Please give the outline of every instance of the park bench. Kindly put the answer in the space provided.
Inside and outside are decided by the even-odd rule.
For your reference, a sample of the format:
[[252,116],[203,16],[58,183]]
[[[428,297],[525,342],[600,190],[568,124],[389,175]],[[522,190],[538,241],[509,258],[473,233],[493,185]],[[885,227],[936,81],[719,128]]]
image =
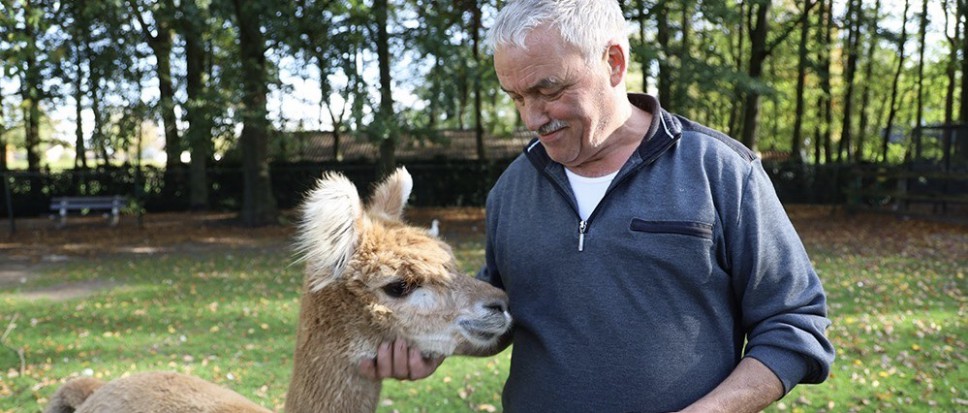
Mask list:
[[108,218],[111,226],[115,226],[119,223],[121,209],[127,205],[127,197],[117,196],[75,196],[55,197],[51,199],[50,210],[57,213],[59,227],[66,225],[67,217],[69,211],[80,211],[84,213],[91,211],[111,211],[103,215]]

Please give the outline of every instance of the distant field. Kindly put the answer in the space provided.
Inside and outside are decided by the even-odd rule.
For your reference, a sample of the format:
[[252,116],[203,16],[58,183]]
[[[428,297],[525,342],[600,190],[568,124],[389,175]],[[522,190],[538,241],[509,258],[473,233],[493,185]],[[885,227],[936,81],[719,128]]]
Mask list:
[[[16,317],[0,348],[0,412],[39,412],[61,381],[86,372],[105,379],[143,370],[174,370],[197,375],[233,389],[269,408],[282,409],[290,370],[301,269],[292,265],[286,230],[250,232],[219,223],[149,226],[133,249],[99,235],[102,229],[53,231],[41,226],[12,238],[0,233],[0,265],[25,272],[23,279],[0,279],[0,335]],[[789,209],[828,292],[833,327],[828,331],[839,352],[832,376],[823,386],[800,386],[769,411],[818,412],[968,412],[968,385],[965,277],[968,266],[968,227],[899,220],[883,216],[846,216],[821,208],[796,207]],[[510,351],[489,359],[451,358],[432,377],[418,382],[386,382],[380,412],[449,412],[500,411],[500,391],[506,377]],[[460,210],[460,218],[443,218],[442,233],[453,242],[465,271],[475,271],[483,255],[479,213]],[[86,297],[52,296],[56,302],[30,292],[56,291],[67,283],[83,281],[94,286]],[[446,209],[413,214],[421,222],[447,214]],[[11,348],[24,350],[26,366],[21,376],[18,356]]]
[[[44,161],[42,167],[44,170],[48,169],[54,172],[60,172],[74,168],[74,158],[63,158],[52,162]],[[26,159],[14,159],[6,166],[11,170],[26,170],[28,166]],[[144,160],[142,163],[145,167],[149,166],[161,168],[165,166],[164,162]],[[88,165],[93,166],[99,164],[99,161],[94,159],[88,159]],[[118,165],[122,162],[114,161],[113,160],[112,165]]]

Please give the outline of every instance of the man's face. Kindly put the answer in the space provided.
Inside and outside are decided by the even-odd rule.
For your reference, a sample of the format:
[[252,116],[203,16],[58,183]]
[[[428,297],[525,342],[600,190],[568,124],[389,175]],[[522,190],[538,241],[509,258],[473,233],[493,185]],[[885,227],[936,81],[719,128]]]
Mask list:
[[613,106],[609,69],[604,59],[589,66],[578,49],[564,41],[556,30],[542,26],[533,30],[526,39],[526,49],[512,46],[497,47],[494,54],[494,65],[501,86],[512,98],[527,128],[538,133],[541,141],[551,158],[565,166],[576,167],[587,161],[598,151],[610,133],[609,127]]

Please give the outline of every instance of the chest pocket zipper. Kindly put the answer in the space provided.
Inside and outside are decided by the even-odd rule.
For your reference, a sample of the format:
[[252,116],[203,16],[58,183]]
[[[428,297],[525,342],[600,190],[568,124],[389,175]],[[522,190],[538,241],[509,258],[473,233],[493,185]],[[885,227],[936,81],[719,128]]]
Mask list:
[[630,230],[638,232],[676,234],[685,235],[709,239],[713,239],[713,225],[707,223],[687,221],[648,221],[637,218],[633,218],[630,224]]

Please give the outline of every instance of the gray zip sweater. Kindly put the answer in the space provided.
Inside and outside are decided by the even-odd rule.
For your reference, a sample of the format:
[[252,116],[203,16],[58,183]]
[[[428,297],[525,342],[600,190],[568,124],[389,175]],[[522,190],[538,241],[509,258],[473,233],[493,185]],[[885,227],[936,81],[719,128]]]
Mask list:
[[511,370],[503,394],[505,412],[661,412],[678,410],[703,396],[725,379],[744,356],[760,360],[780,378],[787,392],[798,383],[817,383],[826,379],[835,352],[823,332],[829,324],[822,286],[758,159],[749,150],[727,136],[662,110],[655,98],[630,93],[632,103],[655,115],[643,143],[625,164],[588,220],[582,222],[562,165],[551,160],[536,139],[502,174],[487,198],[486,265],[478,276],[507,291],[515,324]]

